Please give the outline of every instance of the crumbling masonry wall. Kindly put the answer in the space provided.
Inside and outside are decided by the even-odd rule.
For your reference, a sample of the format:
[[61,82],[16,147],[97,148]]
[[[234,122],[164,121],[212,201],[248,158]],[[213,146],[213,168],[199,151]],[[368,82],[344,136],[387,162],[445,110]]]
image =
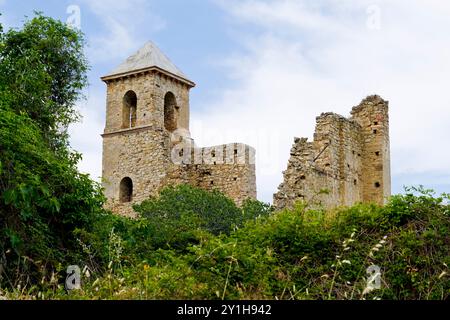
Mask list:
[[370,202],[382,204],[390,194],[391,185],[390,176],[389,131],[388,102],[375,95],[366,98],[357,106],[352,109],[350,119],[333,113],[324,113],[317,118],[316,130],[314,136],[314,141],[308,142],[306,138],[296,138],[291,153],[287,168],[283,173],[283,181],[274,197],[274,206],[279,209],[293,206],[296,201],[303,200],[314,204],[319,203],[328,208],[339,206],[348,206],[358,202]]
[[174,163],[179,163],[179,165],[173,165],[167,176],[166,185],[174,185],[185,183],[208,190],[218,189],[233,200],[240,206],[247,199],[256,199],[255,151],[255,149],[245,144],[236,143],[204,148],[196,148],[193,143],[190,145],[181,145],[172,149],[172,158]]

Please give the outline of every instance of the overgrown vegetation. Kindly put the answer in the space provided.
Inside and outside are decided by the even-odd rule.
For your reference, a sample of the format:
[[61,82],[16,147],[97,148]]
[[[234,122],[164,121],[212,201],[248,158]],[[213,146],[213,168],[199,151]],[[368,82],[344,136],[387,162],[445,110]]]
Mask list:
[[[254,200],[247,200],[240,209],[233,202],[218,191],[209,192],[186,185],[163,189],[159,197],[150,199],[134,207],[141,217],[137,219],[130,219],[109,214],[104,214],[94,222],[94,232],[88,232],[83,229],[77,230],[78,240],[85,248],[90,247],[89,253],[94,255],[91,260],[99,263],[91,266],[96,270],[100,269],[112,261],[115,266],[134,265],[152,257],[148,254],[164,250],[180,255],[189,252],[192,245],[197,245],[206,239],[215,236],[229,235],[232,230],[242,226],[245,222],[268,216],[271,211],[271,207]],[[110,243],[111,238],[120,239],[120,257],[113,257],[111,248],[115,246]]]
[[[79,243],[91,259],[83,261],[82,290],[66,292],[63,285],[65,274],[54,275],[38,287],[23,287],[8,292],[8,297],[64,299],[448,299],[450,291],[449,271],[450,255],[450,218],[449,195],[435,196],[428,190],[421,188],[408,189],[404,195],[395,195],[385,207],[362,204],[330,211],[308,209],[305,203],[298,203],[296,209],[272,212],[264,205],[238,227],[232,218],[228,222],[233,228],[214,235],[208,228],[208,224],[199,222],[198,214],[193,214],[194,218],[188,218],[194,207],[203,208],[203,198],[194,196],[206,192],[186,186],[164,190],[160,199],[151,199],[136,209],[151,215],[132,220],[127,218],[109,215],[102,216],[91,232],[79,232]],[[380,272],[380,289],[368,284],[367,268],[378,265]],[[207,196],[212,211],[219,210],[223,195],[212,193]],[[171,211],[164,220],[150,218]],[[190,204],[185,207],[177,199],[187,197],[186,203]],[[230,204],[230,209],[244,212]],[[177,229],[166,228],[162,223]]]
[[[450,291],[449,271],[450,255],[450,195],[435,196],[432,191],[421,188],[406,188],[405,194],[393,196],[385,207],[363,204],[328,211],[310,208],[300,201],[294,209],[274,212],[269,205],[249,200],[240,208],[218,191],[208,192],[184,185],[163,190],[160,195],[134,207],[140,218],[132,219],[113,215],[102,209],[104,199],[100,187],[75,169],[81,156],[69,148],[64,128],[77,118],[73,107],[85,83],[86,63],[82,53],[83,41],[82,35],[59,22],[37,15],[20,30],[1,32],[0,57],[0,298],[17,299],[448,299]],[[83,269],[81,289],[67,292],[65,288],[66,268],[70,265],[78,265]],[[368,282],[367,269],[381,272],[373,283]],[[381,287],[374,286],[379,278]]]
[[78,261],[78,247],[73,232],[77,228],[88,228],[102,211],[103,196],[100,188],[85,175],[79,173],[76,166],[82,156],[69,148],[66,131],[67,125],[77,119],[73,104],[80,98],[82,89],[86,83],[87,64],[83,56],[83,38],[81,34],[68,28],[63,23],[39,15],[27,22],[21,30],[11,30],[5,33],[0,32],[0,283],[5,286],[11,286],[37,283],[51,270],[57,270],[58,265]]

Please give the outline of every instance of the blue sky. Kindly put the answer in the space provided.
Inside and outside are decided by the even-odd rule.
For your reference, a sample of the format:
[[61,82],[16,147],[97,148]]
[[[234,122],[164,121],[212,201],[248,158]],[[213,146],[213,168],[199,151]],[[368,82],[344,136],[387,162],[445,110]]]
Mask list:
[[[226,12],[213,2],[203,0],[135,1],[112,1],[108,0],[94,1],[29,0],[20,1],[0,0],[2,16],[1,21],[7,27],[16,27],[21,25],[25,16],[33,16],[33,11],[41,11],[46,15],[66,21],[71,14],[66,12],[70,5],[76,5],[80,7],[81,19],[81,29],[85,33],[89,43],[88,56],[91,62],[90,83],[96,89],[102,89],[103,85],[98,78],[111,70],[144,44],[148,40],[152,40],[187,74],[203,89],[201,94],[197,89],[192,92],[193,105],[200,94],[204,98],[213,98],[211,92],[219,90],[227,81],[226,75],[215,62],[231,52],[240,49],[234,45],[232,36],[226,22],[227,18]],[[111,39],[113,43],[102,49],[104,42]],[[119,29],[121,28],[126,29],[123,33]],[[115,48],[114,52],[108,51]]]
[[148,40],[154,41],[198,86],[191,91],[191,133],[199,145],[205,146],[237,141],[248,143],[257,148],[257,173],[258,195],[261,200],[269,201],[282,179],[294,136],[312,137],[316,116],[322,112],[331,111],[345,115],[367,95],[377,93],[390,102],[392,184],[394,193],[401,192],[402,186],[422,184],[441,192],[450,192],[450,98],[449,92],[450,56],[450,2],[438,0],[421,1],[417,0],[347,0],[188,0],[80,0],[76,1],[38,0],[17,1],[0,0],[1,23],[7,28],[20,26],[25,15],[32,16],[34,9],[66,22],[71,14],[66,11],[71,6],[78,6],[81,14],[81,29],[86,35],[89,45],[86,51],[92,67],[89,76],[90,86],[87,92],[88,99],[78,105],[84,121],[71,127],[72,145],[85,156],[79,168],[97,178],[101,175],[101,134],[104,128],[105,86],[99,79],[136,51]]

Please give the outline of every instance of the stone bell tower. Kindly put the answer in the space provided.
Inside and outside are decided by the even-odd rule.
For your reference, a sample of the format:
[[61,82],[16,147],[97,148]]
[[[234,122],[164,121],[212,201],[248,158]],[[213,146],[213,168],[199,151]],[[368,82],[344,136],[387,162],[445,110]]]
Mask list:
[[181,132],[189,139],[189,90],[195,86],[160,50],[154,43],[148,42],[135,54],[130,57],[122,64],[109,74],[101,78],[107,84],[106,124],[103,136],[103,183],[108,201],[107,207],[115,212],[127,215],[132,215],[132,204],[146,199],[158,191],[165,177],[170,166],[170,136],[173,131]]
[[205,148],[197,148],[190,136],[189,123],[189,91],[196,85],[174,65],[152,42],[148,43],[108,75],[101,78],[107,84],[106,124],[103,136],[103,184],[107,201],[106,207],[116,213],[131,216],[135,215],[132,205],[156,195],[165,185],[188,184],[208,190],[216,189],[227,195],[239,205],[249,198],[256,198],[255,151],[252,147],[241,143],[233,143]]

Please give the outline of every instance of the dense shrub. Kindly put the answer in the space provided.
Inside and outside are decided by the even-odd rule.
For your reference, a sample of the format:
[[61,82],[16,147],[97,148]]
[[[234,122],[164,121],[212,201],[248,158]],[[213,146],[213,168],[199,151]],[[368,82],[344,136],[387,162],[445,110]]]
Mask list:
[[165,188],[157,198],[147,200],[139,205],[135,206],[135,210],[142,216],[158,224],[160,228],[163,228],[174,233],[183,232],[185,228],[191,229],[202,228],[216,235],[223,233],[229,233],[235,225],[241,225],[244,217],[240,209],[228,198],[218,191],[208,192],[201,189],[192,187],[188,185],[180,185],[178,186]]
[[268,216],[272,210],[271,206],[255,200],[246,200],[241,208],[237,207],[234,202],[217,191],[210,192],[187,185],[181,185],[174,187],[168,187],[162,190],[159,196],[147,200],[135,207],[139,218],[133,219],[105,214],[99,216],[93,224],[92,232],[81,229],[77,231],[79,241],[85,245],[90,245],[91,255],[95,256],[94,263],[90,268],[96,268],[100,265],[107,265],[110,260],[109,249],[109,240],[112,232],[122,239],[122,262],[129,265],[146,260],[154,260],[152,253],[160,249],[172,250],[181,254],[187,253],[190,246],[199,244],[211,238],[215,235],[229,235],[233,229],[241,227],[247,222]]

